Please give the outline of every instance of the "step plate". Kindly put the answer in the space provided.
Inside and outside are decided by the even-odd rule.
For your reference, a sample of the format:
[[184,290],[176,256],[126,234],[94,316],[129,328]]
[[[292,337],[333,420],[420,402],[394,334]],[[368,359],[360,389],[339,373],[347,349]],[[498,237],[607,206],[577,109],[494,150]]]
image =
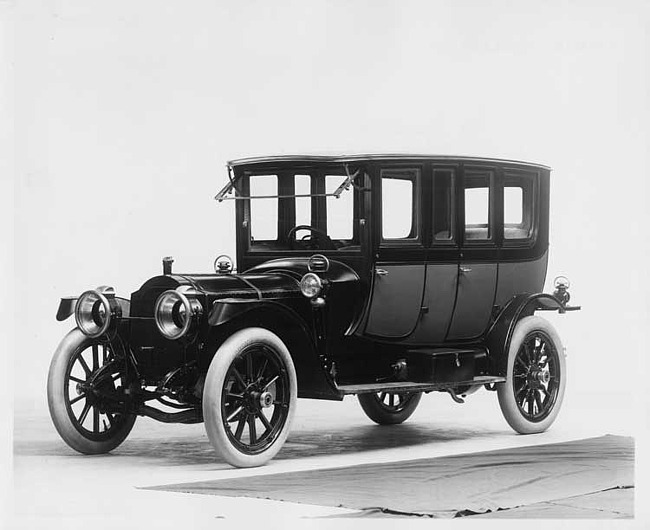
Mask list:
[[370,393],[383,391],[396,393],[401,392],[424,392],[466,386],[506,382],[506,378],[502,377],[486,376],[478,376],[471,380],[455,382],[432,383],[399,382],[377,383],[373,383],[349,385],[338,385],[336,389],[343,395]]

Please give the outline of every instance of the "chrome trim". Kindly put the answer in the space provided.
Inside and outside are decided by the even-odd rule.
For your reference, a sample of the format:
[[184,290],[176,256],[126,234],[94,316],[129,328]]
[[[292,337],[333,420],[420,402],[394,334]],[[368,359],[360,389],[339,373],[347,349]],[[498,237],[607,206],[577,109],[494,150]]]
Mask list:
[[[181,338],[187,334],[196,318],[202,314],[202,304],[195,298],[196,292],[191,286],[181,286],[174,290],[168,290],[162,293],[158,298],[155,305],[154,316],[156,326],[162,335],[171,340],[176,340]],[[173,314],[179,301],[185,312],[185,319],[180,327],[175,321]]]
[[[76,303],[74,312],[76,325],[83,334],[89,337],[94,338],[98,337],[107,332],[111,324],[112,319],[116,316],[118,306],[113,305],[109,302],[109,298],[114,299],[115,295],[114,288],[107,286],[101,286],[96,289],[83,292],[79,297]],[[105,313],[104,317],[105,321],[101,326],[93,319],[92,314],[94,306],[99,302],[103,306]],[[84,306],[87,298],[92,296],[98,298],[92,305],[89,312]],[[93,320],[93,324],[97,327],[97,331],[91,331],[88,326],[88,318]]]

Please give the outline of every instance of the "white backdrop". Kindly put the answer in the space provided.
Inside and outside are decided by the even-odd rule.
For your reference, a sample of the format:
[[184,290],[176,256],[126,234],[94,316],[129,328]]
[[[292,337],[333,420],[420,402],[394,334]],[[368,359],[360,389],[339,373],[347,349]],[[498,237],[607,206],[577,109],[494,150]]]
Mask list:
[[20,410],[44,411],[46,372],[53,350],[72,322],[57,323],[54,318],[59,298],[107,283],[126,296],[161,269],[161,257],[173,254],[177,271],[208,272],[217,253],[234,253],[232,204],[216,204],[211,198],[226,180],[225,161],[240,156],[287,153],[389,151],[508,157],[552,165],[551,245],[548,284],[560,272],[573,280],[572,297],[585,310],[555,319],[568,350],[571,375],[566,399],[582,400],[597,418],[599,404],[606,401],[635,428],[649,425],[643,381],[647,372],[647,303],[649,92],[650,47],[645,2],[460,2],[448,1],[260,2],[82,1],[21,1],[16,8],[15,114],[16,122],[15,241],[15,401]]

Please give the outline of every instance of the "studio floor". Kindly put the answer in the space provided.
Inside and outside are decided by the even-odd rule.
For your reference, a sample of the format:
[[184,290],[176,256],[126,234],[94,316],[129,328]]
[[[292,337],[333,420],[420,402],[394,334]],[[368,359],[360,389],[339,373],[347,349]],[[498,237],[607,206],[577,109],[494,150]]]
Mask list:
[[[424,395],[418,410],[404,425],[378,427],[367,419],[353,396],[340,403],[300,400],[292,431],[281,453],[264,468],[233,469],[214,455],[202,425],[164,425],[141,417],[129,438],[110,455],[82,456],[69,449],[58,437],[46,413],[37,408],[16,405],[14,433],[14,509],[11,528],[129,528],[152,523],[157,528],[211,528],[220,520],[291,521],[298,524],[319,525],[347,519],[463,519],[524,518],[535,524],[551,519],[634,520],[634,431],[605,401],[595,408],[593,396],[568,397],[556,424],[545,434],[526,436],[515,435],[503,420],[494,394],[481,390],[460,406],[443,394]],[[568,447],[573,468],[562,469],[562,464],[550,461]],[[467,494],[466,504],[450,504],[439,496],[455,492]],[[481,481],[500,494],[482,503]],[[540,480],[513,480],[519,474],[542,470]],[[587,458],[597,462],[593,470],[580,462]],[[504,494],[517,490],[520,502]],[[354,493],[377,491],[373,498]],[[603,459],[593,458],[598,451],[605,451]],[[446,503],[455,509],[438,510]],[[596,409],[600,421],[592,421]],[[530,481],[540,486],[530,490]],[[428,498],[440,501],[429,505]]]

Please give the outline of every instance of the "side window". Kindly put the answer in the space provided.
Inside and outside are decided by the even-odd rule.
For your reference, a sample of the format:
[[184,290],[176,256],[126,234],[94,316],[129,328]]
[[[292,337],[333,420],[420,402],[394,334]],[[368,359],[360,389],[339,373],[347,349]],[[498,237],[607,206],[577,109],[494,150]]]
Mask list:
[[450,169],[434,169],[433,174],[433,236],[434,242],[448,242],[453,240],[454,236],[454,171]]
[[[330,196],[326,198],[327,218],[327,231],[329,238],[336,240],[353,240],[354,214],[354,192],[350,189],[342,192],[338,198]],[[342,175],[325,175],[325,182],[326,193],[332,193],[336,191],[344,179]]]
[[469,170],[465,172],[465,187],[464,191],[465,211],[464,226],[466,242],[479,241],[486,241],[492,239],[491,226],[492,209],[491,190],[491,184],[493,180],[493,172],[489,171],[481,171]]
[[504,240],[525,240],[530,238],[533,234],[534,204],[534,188],[535,180],[534,175],[528,174],[506,173],[504,176],[504,185],[503,189],[504,197]]
[[[251,237],[253,241],[272,241],[277,240],[278,234],[278,202],[276,198],[262,198],[248,201],[250,205],[250,215]],[[277,175],[256,175],[250,177],[250,197],[271,196],[276,196],[278,193],[278,180]]]
[[418,238],[418,221],[417,188],[420,172],[416,169],[386,169],[381,171],[382,217],[382,239],[387,240],[414,240]]

